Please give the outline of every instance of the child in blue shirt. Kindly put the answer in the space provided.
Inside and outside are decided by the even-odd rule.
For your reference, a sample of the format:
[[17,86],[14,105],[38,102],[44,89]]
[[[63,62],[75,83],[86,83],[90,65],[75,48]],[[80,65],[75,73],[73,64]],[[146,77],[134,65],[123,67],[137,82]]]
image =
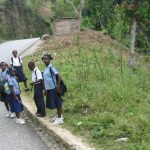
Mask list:
[[[57,70],[52,66],[51,62],[52,58],[51,55],[45,54],[47,55],[44,55],[42,59],[46,66],[45,71],[44,69],[43,77],[45,85],[46,95],[46,107],[50,109],[57,109],[57,115],[54,119],[54,123],[52,124],[56,125],[59,125],[64,123],[62,115],[62,101],[61,96],[57,93],[60,93],[60,84],[61,78]],[[55,79],[57,78],[58,80]]]
[[21,118],[21,115],[20,114],[23,110],[23,106],[20,95],[21,94],[20,90],[16,77],[15,78],[16,70],[13,68],[11,68],[10,71],[10,79],[9,77],[8,81],[11,91],[11,98],[10,103],[12,111],[15,112],[16,116],[16,123],[19,124],[23,124],[21,125],[25,124],[25,120]]
[[[11,98],[10,94],[10,90],[8,85],[7,88],[5,85],[5,88],[3,92],[1,94],[1,101],[4,102],[5,106],[7,110],[6,118],[7,116],[7,118],[9,117],[13,118],[15,117],[14,113],[11,112],[10,101],[10,96]],[[0,76],[0,81],[4,84],[6,85],[8,83],[8,79],[10,78],[8,67],[8,66],[5,62],[1,62],[0,65],[1,69]]]

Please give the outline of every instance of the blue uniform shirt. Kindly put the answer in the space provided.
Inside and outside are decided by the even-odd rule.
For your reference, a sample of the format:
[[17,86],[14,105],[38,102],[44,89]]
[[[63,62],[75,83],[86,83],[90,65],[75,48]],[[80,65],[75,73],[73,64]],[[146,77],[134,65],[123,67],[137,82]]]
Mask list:
[[[56,80],[56,76],[58,73],[58,72],[50,63],[45,69],[43,75],[43,77],[45,85],[45,89],[48,90],[53,89],[57,87]],[[52,75],[51,76],[50,69],[51,68]],[[52,77],[53,75],[53,79]]]
[[0,80],[2,81],[6,80],[4,81],[9,81],[7,80],[11,77],[10,76],[8,72],[8,69],[4,70],[6,71],[1,72],[0,76]]
[[18,83],[16,79],[16,77],[12,77],[12,75],[8,80],[9,85],[12,86],[13,86],[13,91],[14,89],[15,94],[20,94],[21,93],[20,90]]

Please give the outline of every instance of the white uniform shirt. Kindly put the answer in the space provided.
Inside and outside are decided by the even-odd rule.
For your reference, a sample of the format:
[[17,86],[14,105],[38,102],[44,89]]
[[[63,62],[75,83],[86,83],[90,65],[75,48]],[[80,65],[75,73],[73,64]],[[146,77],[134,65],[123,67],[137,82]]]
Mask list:
[[22,59],[20,57],[20,63],[19,61],[19,57],[14,58],[16,57],[12,57],[13,59],[13,63],[11,59],[10,63],[11,65],[19,67],[17,66],[21,66],[22,62]]
[[32,72],[32,82],[35,82],[39,80],[43,79],[41,71],[36,67],[35,68]]

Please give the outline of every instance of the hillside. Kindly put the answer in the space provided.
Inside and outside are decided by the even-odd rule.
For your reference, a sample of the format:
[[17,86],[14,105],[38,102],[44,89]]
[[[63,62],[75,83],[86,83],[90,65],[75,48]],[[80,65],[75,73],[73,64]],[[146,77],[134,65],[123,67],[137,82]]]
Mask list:
[[[32,36],[34,37],[41,36],[41,34],[49,32],[48,31],[49,25],[50,24],[46,22],[45,19],[40,12],[38,12],[27,5],[26,0],[15,0],[11,1],[7,0],[1,0],[0,3],[0,23],[1,21],[0,28],[0,40],[4,39],[5,40],[16,39],[29,38]],[[44,11],[44,9],[41,9],[41,11]]]
[[[37,66],[43,71],[45,67],[42,62],[41,58],[44,53],[51,53],[54,58],[53,64],[56,66],[68,87],[68,92],[64,99],[63,111],[65,119],[65,123],[63,127],[69,129],[75,134],[80,135],[83,139],[96,146],[97,149],[116,150],[149,149],[150,145],[150,137],[149,133],[150,127],[150,99],[149,95],[150,87],[150,75],[149,70],[145,67],[139,67],[136,72],[133,73],[127,66],[128,58],[128,49],[112,39],[108,36],[102,34],[102,33],[93,31],[81,32],[80,40],[74,35],[59,37],[53,37],[39,48],[38,52],[31,56],[29,56],[24,59],[25,67],[25,71],[28,76],[29,80],[31,80],[31,73],[27,67],[27,63],[31,60],[35,61]],[[116,139],[125,137],[129,138],[127,142],[117,142]],[[54,117],[55,111],[48,111],[50,117]],[[123,53],[121,58],[121,49]]]

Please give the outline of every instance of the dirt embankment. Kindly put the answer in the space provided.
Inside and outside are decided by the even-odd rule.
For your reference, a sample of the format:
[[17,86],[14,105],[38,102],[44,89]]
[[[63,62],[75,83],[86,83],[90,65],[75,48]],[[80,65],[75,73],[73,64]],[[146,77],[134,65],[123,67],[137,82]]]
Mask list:
[[103,49],[106,49],[106,51],[113,47],[112,52],[115,54],[120,56],[121,52],[121,50],[123,51],[123,55],[127,57],[128,57],[128,48],[116,41],[112,39],[111,38],[110,36],[102,33],[102,32],[90,30],[85,30],[87,31],[82,31],[79,35],[79,37],[77,33],[75,34],[66,35],[58,36],[52,36],[49,40],[45,41],[45,42],[39,49],[39,51],[48,52],[51,50],[60,50],[64,48],[72,48],[70,47],[75,46],[79,45],[79,46],[88,48],[92,47],[96,45],[98,46],[102,46]]

